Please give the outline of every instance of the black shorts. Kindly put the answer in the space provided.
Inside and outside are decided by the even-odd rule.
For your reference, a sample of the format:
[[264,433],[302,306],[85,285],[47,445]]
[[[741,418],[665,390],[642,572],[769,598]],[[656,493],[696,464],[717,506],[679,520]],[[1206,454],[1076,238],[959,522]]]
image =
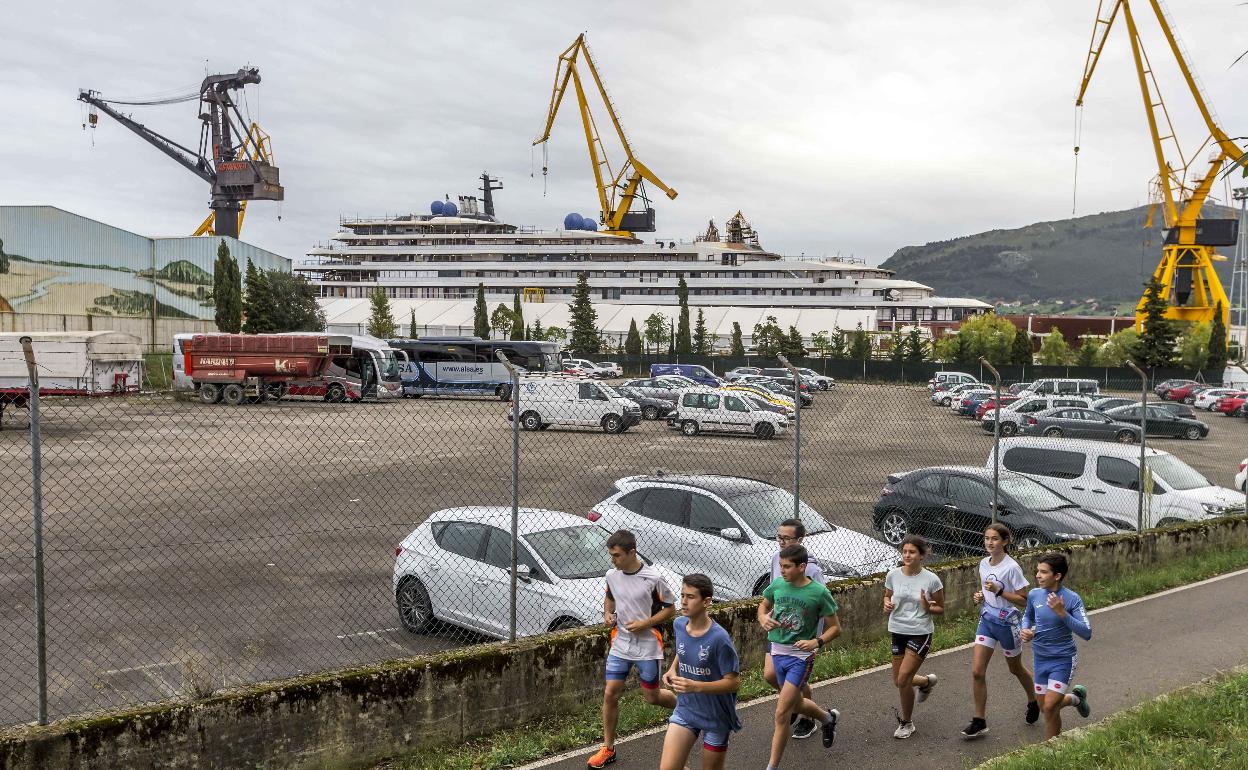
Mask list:
[[895,657],[903,656],[907,650],[912,652],[920,658],[925,658],[931,649],[932,634],[912,635],[891,633],[891,654]]

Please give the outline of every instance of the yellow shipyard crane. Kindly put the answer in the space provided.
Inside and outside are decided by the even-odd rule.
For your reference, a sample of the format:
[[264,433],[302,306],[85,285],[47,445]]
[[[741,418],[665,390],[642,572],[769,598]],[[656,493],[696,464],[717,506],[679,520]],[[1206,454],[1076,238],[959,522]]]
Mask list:
[[[1223,324],[1229,323],[1229,301],[1212,263],[1227,259],[1216,253],[1216,247],[1235,245],[1238,233],[1238,219],[1201,218],[1201,210],[1224,164],[1242,160],[1244,153],[1217,124],[1211,108],[1183,54],[1160,0],[1136,0],[1135,6],[1144,6],[1156,19],[1209,135],[1193,154],[1184,154],[1140,36],[1131,0],[1100,0],[1076,105],[1080,108],[1114,21],[1121,16],[1126,27],[1159,175],[1153,181],[1149,225],[1156,206],[1162,208],[1166,230],[1162,258],[1152,277],[1163,286],[1168,318],[1192,322],[1212,322],[1220,302]],[[1144,297],[1136,309],[1136,328],[1143,324]]]
[[[272,152],[270,136],[259,127],[256,123],[252,121],[242,144],[238,149],[235,160],[241,160],[248,158],[253,161],[262,161],[270,165],[275,165],[275,159]],[[216,236],[216,215],[214,210],[205,219],[193,233],[192,236]],[[241,200],[237,220],[237,226],[240,234],[248,204],[248,200]]]
[[[631,237],[634,232],[655,232],[655,213],[646,194],[644,182],[648,181],[664,192],[669,199],[675,199],[678,193],[659,179],[648,167],[635,157],[595,65],[582,33],[559,57],[545,128],[541,136],[532,143],[538,145],[547,141],[569,83],[573,85],[580,113],[601,208],[601,221],[606,232]],[[626,156],[625,161],[615,171],[608,158],[587,99],[579,67],[582,63],[597,89]],[[638,210],[632,210],[635,203],[641,204]]]

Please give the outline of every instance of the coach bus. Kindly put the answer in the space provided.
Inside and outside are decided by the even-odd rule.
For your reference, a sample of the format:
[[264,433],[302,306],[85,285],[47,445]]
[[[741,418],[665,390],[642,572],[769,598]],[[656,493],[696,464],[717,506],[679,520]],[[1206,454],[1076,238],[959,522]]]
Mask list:
[[548,342],[504,340],[488,340],[476,337],[425,337],[418,339],[391,339],[386,342],[397,351],[404,396],[417,397],[425,395],[481,395],[494,396],[502,400],[510,400],[511,387],[509,373],[495,355],[496,351],[502,351],[513,364],[529,372],[562,371],[558,343]]
[[[281,395],[320,398],[330,401],[359,401],[365,398],[387,399],[403,396],[397,352],[382,339],[365,335],[333,335],[351,339],[352,354],[334,357],[320,377],[291,383]],[[290,334],[309,334],[304,331]]]

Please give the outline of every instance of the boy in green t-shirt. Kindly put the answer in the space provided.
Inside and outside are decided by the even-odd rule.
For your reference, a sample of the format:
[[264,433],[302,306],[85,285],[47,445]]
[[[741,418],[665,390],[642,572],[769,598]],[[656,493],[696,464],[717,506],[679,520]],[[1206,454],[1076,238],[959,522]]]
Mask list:
[[[780,551],[780,578],[772,582],[764,591],[758,614],[759,623],[767,633],[777,679],[781,686],[775,712],[775,719],[768,770],[777,770],[791,732],[790,717],[793,712],[822,723],[824,747],[831,747],[838,713],[834,710],[827,710],[802,695],[802,689],[810,675],[815,653],[840,634],[837,604],[825,586],[812,580],[806,574],[807,550],[799,545],[791,545]],[[821,619],[824,631],[819,633]]]

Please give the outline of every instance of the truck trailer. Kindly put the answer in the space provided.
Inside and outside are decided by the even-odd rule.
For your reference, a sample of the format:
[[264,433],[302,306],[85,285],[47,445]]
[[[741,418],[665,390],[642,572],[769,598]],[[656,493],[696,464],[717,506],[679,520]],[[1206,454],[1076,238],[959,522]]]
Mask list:
[[140,338],[116,331],[85,331],[81,332],[0,332],[0,414],[6,405],[25,406],[29,396],[30,381],[21,341],[23,337],[31,338],[33,352],[38,369],[40,396],[106,396],[138,392],[142,382],[143,353]]
[[355,396],[346,385],[335,383],[337,389],[325,386],[322,377],[334,358],[352,357],[351,338],[339,335],[223,334],[198,334],[183,342],[183,368],[203,403],[223,402],[230,405],[281,398],[290,390],[321,388],[336,401]]

